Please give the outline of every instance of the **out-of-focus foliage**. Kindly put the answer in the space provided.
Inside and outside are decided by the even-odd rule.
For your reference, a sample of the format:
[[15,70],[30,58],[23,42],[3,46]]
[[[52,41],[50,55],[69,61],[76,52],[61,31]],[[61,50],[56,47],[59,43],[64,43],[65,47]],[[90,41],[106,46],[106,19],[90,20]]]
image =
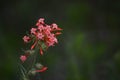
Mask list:
[[0,3],[0,80],[18,80],[18,67],[19,57],[26,45],[23,43],[22,38],[31,27],[35,25],[36,20],[37,20],[41,17],[45,18],[46,19],[46,23],[51,24],[51,22],[55,22],[56,23],[62,28],[63,28],[63,33],[59,38],[59,44],[54,47],[51,47],[45,54],[42,58],[40,56],[40,60],[44,63],[41,64],[44,64],[48,66],[48,71],[40,75],[42,79],[43,80],[120,80],[120,75],[119,77],[120,71],[120,33],[119,29],[120,23],[120,1],[112,0],[81,0],[77,1],[73,0],[18,0],[20,1],[15,0],[3,1],[1,0]]

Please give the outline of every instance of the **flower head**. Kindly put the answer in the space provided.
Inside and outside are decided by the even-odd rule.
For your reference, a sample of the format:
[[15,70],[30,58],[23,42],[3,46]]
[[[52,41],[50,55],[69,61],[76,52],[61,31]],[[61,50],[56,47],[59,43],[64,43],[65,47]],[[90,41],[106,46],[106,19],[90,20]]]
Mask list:
[[58,41],[56,37],[57,36],[61,34],[61,32],[60,32],[62,29],[58,27],[58,25],[54,23],[51,25],[45,24],[44,19],[45,18],[40,18],[36,24],[37,27],[35,28],[31,28],[31,32],[32,36],[30,38],[26,36],[25,35],[24,41],[27,42],[28,42],[29,38],[30,39],[34,42],[32,46],[31,45],[31,49],[35,49],[34,48],[37,44],[39,48],[40,46],[40,52],[42,56],[43,53],[43,47],[41,46],[41,42],[42,43],[46,44],[46,47],[54,46],[57,42],[58,44]]

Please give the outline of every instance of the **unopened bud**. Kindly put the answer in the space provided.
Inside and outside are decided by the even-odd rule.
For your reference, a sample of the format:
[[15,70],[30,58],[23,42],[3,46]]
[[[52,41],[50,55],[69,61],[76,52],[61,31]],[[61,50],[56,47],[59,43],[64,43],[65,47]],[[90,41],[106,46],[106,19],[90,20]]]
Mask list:
[[38,69],[44,68],[43,67],[43,65],[39,63],[36,63],[35,67]]

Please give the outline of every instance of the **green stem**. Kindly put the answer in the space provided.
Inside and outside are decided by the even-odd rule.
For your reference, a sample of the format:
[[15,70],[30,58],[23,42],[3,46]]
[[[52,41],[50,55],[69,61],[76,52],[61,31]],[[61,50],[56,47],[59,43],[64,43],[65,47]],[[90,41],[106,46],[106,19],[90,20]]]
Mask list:
[[[29,66],[29,68],[27,72],[27,76],[28,75],[30,70],[34,67],[37,57],[38,49],[36,45],[35,52],[33,55],[30,56],[33,56],[33,61],[30,62],[31,66]],[[32,62],[32,63],[31,64],[31,62]]]

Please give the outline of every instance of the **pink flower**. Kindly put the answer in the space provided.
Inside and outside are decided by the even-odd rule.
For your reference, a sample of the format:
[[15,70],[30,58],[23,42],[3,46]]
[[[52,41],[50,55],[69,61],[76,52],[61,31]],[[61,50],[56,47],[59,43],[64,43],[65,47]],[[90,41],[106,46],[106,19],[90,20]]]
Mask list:
[[51,30],[51,26],[47,25],[46,25],[45,29],[49,30],[50,32]]
[[58,43],[58,41],[56,37],[54,37],[54,42],[57,43]]
[[36,26],[39,26],[40,24],[44,24],[44,18],[40,18],[36,24]]
[[41,18],[37,21],[40,23],[44,24],[44,18]]
[[44,28],[44,26],[42,24],[38,26],[38,30],[41,32]]
[[50,46],[54,46],[55,43],[58,43],[57,38],[53,35],[55,34],[50,34],[52,35],[48,36],[48,39],[46,41],[47,45]]
[[57,24],[53,23],[52,26],[52,30],[54,31],[55,30],[59,31],[63,29],[59,28]]
[[56,29],[58,28],[57,24],[54,23],[52,25],[53,27],[51,28]]
[[22,62],[26,61],[27,57],[25,55],[21,55],[20,58],[20,59]]
[[52,33],[50,32],[51,30],[50,26],[46,26],[45,28],[44,26],[44,31],[43,31],[46,36],[50,35]]
[[36,34],[37,29],[35,28],[31,28],[31,34]]
[[26,42],[27,43],[30,39],[30,37],[26,36],[23,37],[24,42]]
[[38,39],[41,39],[42,40],[44,36],[42,33],[38,33],[37,35]]

